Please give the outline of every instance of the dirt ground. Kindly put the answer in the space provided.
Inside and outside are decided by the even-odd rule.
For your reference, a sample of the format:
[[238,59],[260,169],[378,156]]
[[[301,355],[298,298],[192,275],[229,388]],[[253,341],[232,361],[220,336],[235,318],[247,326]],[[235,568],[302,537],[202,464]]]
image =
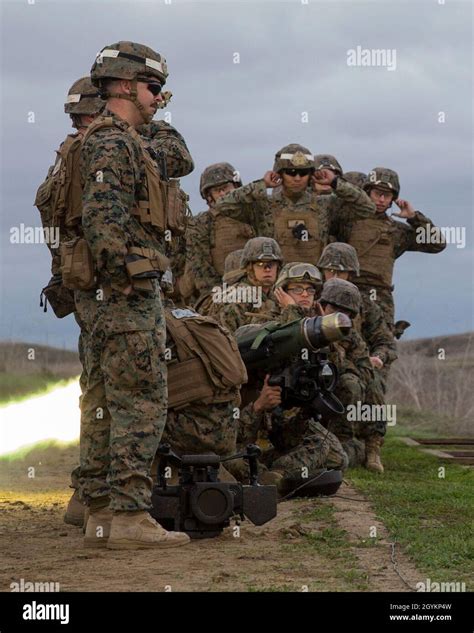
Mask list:
[[375,516],[368,502],[346,482],[340,489],[337,497],[321,499],[295,499],[279,503],[277,518],[258,528],[246,521],[241,524],[239,537],[230,526],[219,538],[194,541],[182,548],[153,551],[120,552],[108,550],[88,550],[83,548],[81,529],[63,523],[64,510],[71,491],[67,486],[70,472],[77,459],[77,447],[53,448],[32,451],[26,458],[10,462],[0,461],[0,550],[3,554],[0,569],[0,591],[9,591],[12,582],[57,582],[61,591],[403,591],[410,589],[397,573],[396,568],[412,587],[423,577],[398,547],[394,553],[385,528]]

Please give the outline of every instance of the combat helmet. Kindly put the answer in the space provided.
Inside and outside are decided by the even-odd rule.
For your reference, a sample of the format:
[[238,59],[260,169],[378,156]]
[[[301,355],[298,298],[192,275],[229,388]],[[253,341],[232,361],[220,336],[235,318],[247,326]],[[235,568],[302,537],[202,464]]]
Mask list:
[[[132,101],[140,112],[145,123],[152,119],[144,110],[137,97],[137,79],[155,78],[163,86],[166,82],[168,72],[165,58],[161,55],[145,45],[127,41],[120,41],[103,48],[97,55],[91,70],[91,79],[93,84],[98,87],[103,97],[113,97],[126,99]],[[124,79],[133,81],[130,95],[110,93],[104,85],[106,79]]]
[[336,173],[337,175],[342,176],[343,172],[342,168],[340,164],[334,156],[323,154],[315,155],[314,159],[315,165],[315,170],[324,169],[329,169]]
[[285,169],[315,169],[314,157],[310,150],[303,146],[298,144],[290,144],[280,149],[276,154],[273,169],[274,172],[279,172]]
[[234,183],[237,187],[241,187],[242,184],[239,173],[230,163],[225,162],[221,162],[210,165],[204,169],[200,179],[200,191],[202,198],[206,200],[206,193],[210,188],[226,184],[227,183]]
[[359,290],[355,285],[348,281],[337,278],[332,278],[324,283],[322,292],[319,301],[323,305],[328,303],[340,309],[346,310],[355,316],[359,313],[361,304],[361,298]]
[[86,76],[74,82],[69,90],[64,109],[65,113],[69,114],[90,115],[96,114],[101,111],[106,103],[100,97],[97,87],[93,85],[89,76]]
[[400,186],[398,174],[394,171],[390,169],[382,167],[374,167],[368,174],[367,178],[362,187],[364,191],[369,192],[371,188],[376,186],[394,194],[394,199],[398,198],[400,191]]
[[226,256],[224,264],[224,275],[234,272],[240,269],[240,265],[243,249],[239,249],[234,251],[233,251]]
[[368,177],[365,173],[357,171],[350,171],[343,174],[343,178],[348,182],[360,188],[362,188]]
[[307,282],[318,288],[322,285],[322,277],[320,272],[317,267],[312,264],[300,262],[293,262],[284,265],[275,284],[275,288],[279,287],[284,289],[291,282]]
[[248,240],[244,247],[241,257],[240,264],[240,268],[246,268],[248,264],[260,261],[276,261],[282,264],[283,258],[279,244],[272,238],[264,237],[255,237]]
[[356,249],[349,244],[341,242],[334,242],[327,245],[324,249],[317,264],[319,268],[345,272],[351,272],[358,276],[360,275],[360,271],[359,262]]

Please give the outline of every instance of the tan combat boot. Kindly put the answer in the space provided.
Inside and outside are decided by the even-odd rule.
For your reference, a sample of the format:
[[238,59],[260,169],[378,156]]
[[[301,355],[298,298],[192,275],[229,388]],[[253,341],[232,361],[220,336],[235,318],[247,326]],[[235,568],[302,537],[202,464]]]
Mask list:
[[131,549],[166,548],[184,545],[190,542],[190,537],[183,532],[179,532],[167,531],[152,518],[148,512],[144,511],[136,512],[120,512],[114,513],[112,522],[110,536],[106,546],[110,549]]
[[380,456],[380,449],[384,442],[384,438],[379,435],[375,435],[366,439],[366,460],[365,467],[369,470],[379,473],[384,473],[384,468]]
[[68,524],[74,525],[79,527],[83,527],[85,520],[84,518],[86,506],[80,501],[78,492],[79,491],[75,490],[68,503],[64,517],[64,522]]
[[107,508],[101,508],[95,511],[90,511],[86,527],[84,541],[84,546],[90,548],[97,548],[106,547],[110,533],[113,514],[111,510]]

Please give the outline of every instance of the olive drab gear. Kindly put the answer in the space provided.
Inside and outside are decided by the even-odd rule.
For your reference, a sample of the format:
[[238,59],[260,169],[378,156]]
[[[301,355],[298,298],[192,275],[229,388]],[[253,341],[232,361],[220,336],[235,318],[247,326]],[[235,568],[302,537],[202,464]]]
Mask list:
[[328,270],[352,272],[358,277],[360,273],[359,262],[356,249],[349,244],[342,242],[334,242],[329,244],[325,247],[321,256],[317,264],[319,268]]
[[290,144],[280,149],[276,154],[273,169],[274,172],[279,172],[285,169],[305,169],[309,168],[314,170],[315,166],[314,157],[310,150],[298,144]]
[[350,312],[355,315],[359,314],[361,303],[361,298],[359,290],[355,285],[348,281],[337,278],[332,278],[324,283],[322,292],[319,301],[322,303],[328,303],[334,306]]
[[[139,111],[145,123],[150,122],[153,116],[146,113],[143,106],[138,99],[137,81],[142,78],[156,78],[163,86],[166,82],[168,72],[165,58],[145,45],[127,41],[120,41],[103,48],[97,55],[91,70],[91,79],[93,84],[98,87],[103,98],[119,98],[131,101]],[[130,95],[126,94],[110,92],[104,87],[103,81],[109,79],[122,79],[131,80],[131,90]]]
[[226,217],[210,207],[210,213],[213,217],[212,230],[210,237],[211,250],[210,251],[212,264],[220,276],[224,274],[225,260],[228,254],[237,249],[242,249],[250,238],[255,237],[255,232],[250,225]]
[[230,163],[224,162],[220,162],[208,166],[204,170],[200,178],[200,193],[203,199],[207,200],[206,194],[208,189],[228,183],[232,183],[238,187],[242,186],[242,182],[239,173]]
[[400,186],[398,174],[394,171],[390,169],[382,167],[375,167],[369,172],[366,180],[362,187],[364,191],[369,192],[371,188],[376,186],[385,189],[394,194],[394,199],[398,198],[400,191]]
[[275,284],[275,288],[279,287],[284,288],[291,282],[305,282],[313,284],[316,288],[322,286],[322,277],[320,272],[317,267],[311,264],[300,262],[293,262],[284,265]]
[[228,330],[219,325],[214,319],[200,315],[192,309],[168,309],[165,312],[167,332],[175,344],[177,358],[168,363],[168,409],[179,409],[198,401],[205,404],[227,402],[235,400],[240,403],[239,391],[241,385],[247,382],[247,373],[235,340]]
[[344,180],[360,188],[362,188],[368,177],[365,173],[357,171],[344,172],[343,176]]
[[70,114],[77,114],[92,115],[101,111],[105,105],[105,101],[101,98],[97,87],[93,85],[89,76],[76,80],[69,90],[64,109],[65,113]]
[[395,223],[384,214],[384,216],[358,220],[354,222],[348,242],[357,252],[360,269],[360,277],[357,283],[367,283],[391,289],[392,284],[394,264],[393,239],[393,233],[395,229]]
[[303,260],[311,263],[316,264],[323,248],[323,244],[320,238],[320,227],[319,214],[315,212],[316,206],[312,209],[294,211],[285,207],[281,208],[275,207],[273,212],[274,230],[275,238],[280,246],[285,260],[288,261],[299,261]]
[[321,154],[319,155],[315,155],[314,158],[315,166],[316,170],[323,169],[329,169],[333,171],[337,174],[341,176],[343,175],[343,171],[341,165],[334,156],[330,155]]
[[240,267],[244,269],[248,264],[260,261],[275,261],[282,263],[283,259],[280,247],[277,241],[272,238],[264,237],[256,237],[247,241],[243,249],[240,263]]

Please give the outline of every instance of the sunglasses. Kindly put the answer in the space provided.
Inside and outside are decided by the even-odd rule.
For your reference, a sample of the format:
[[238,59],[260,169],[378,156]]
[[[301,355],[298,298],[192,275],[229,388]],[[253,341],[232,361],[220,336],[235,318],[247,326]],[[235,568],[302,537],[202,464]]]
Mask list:
[[311,174],[313,170],[311,168],[307,168],[305,169],[284,169],[283,172],[284,173],[292,177],[299,175],[302,177],[306,176]]
[[147,80],[143,79],[141,79],[137,81],[139,81],[146,84],[149,91],[155,96],[159,95],[161,92],[163,87],[160,83],[156,82],[151,82]]
[[301,295],[305,292],[310,296],[314,296],[316,293],[316,289],[313,287],[308,288],[304,288],[299,286],[298,286],[291,288],[287,288],[287,291],[293,293],[297,295]]

